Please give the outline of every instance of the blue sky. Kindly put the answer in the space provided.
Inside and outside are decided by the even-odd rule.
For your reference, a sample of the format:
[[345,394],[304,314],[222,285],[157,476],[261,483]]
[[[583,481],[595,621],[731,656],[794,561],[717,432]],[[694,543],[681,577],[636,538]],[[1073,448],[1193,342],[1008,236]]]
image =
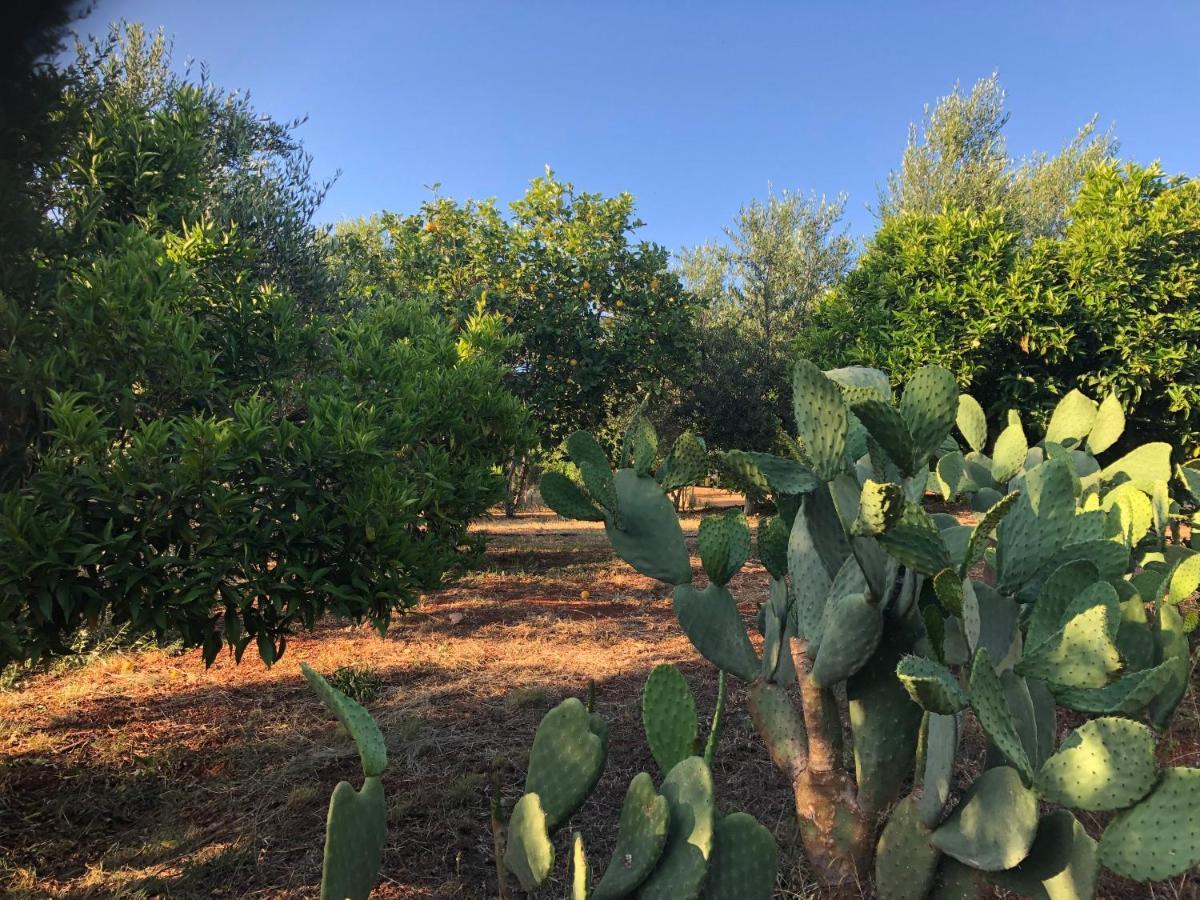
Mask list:
[[908,126],[935,97],[998,70],[1013,112],[1007,134],[1012,152],[1059,148],[1093,113],[1115,130],[1125,156],[1145,163],[1158,158],[1169,172],[1200,174],[1200,3],[827,3],[589,2],[316,2],[312,0],[102,0],[82,29],[96,32],[118,17],[162,27],[174,38],[176,61],[203,60],[221,86],[250,89],[257,108],[279,118],[309,115],[301,134],[319,175],[343,170],[320,215],[325,222],[384,209],[413,211],[436,181],[449,196],[515,198],[547,163],[582,190],[634,193],[645,226],[640,235],[674,248],[719,236],[742,203],[766,193],[767,185],[829,195],[848,193],[848,223],[853,234],[870,232],[877,188],[900,159]]

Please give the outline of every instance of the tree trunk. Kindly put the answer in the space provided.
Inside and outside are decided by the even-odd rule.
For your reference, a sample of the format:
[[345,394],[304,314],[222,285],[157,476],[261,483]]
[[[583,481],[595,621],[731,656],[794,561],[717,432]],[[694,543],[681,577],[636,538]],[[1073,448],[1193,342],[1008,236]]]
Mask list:
[[506,478],[506,495],[504,503],[504,513],[507,518],[514,518],[524,494],[528,475],[529,463],[527,455],[513,458],[507,467]]

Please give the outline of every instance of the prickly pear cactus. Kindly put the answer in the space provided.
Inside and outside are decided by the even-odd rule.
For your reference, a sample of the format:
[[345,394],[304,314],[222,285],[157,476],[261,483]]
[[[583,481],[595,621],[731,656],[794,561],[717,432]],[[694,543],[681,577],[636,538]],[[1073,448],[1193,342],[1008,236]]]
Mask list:
[[[617,553],[641,571],[673,585],[676,619],[702,657],[748,685],[749,712],[760,737],[794,794],[799,829],[813,874],[831,884],[873,879],[882,899],[975,895],[993,886],[1035,897],[1093,897],[1101,866],[1138,880],[1168,879],[1200,864],[1200,772],[1158,768],[1156,746],[1189,685],[1200,552],[1179,539],[1200,492],[1197,466],[1173,469],[1168,444],[1132,445],[1118,398],[1096,402],[1075,390],[1061,400],[1040,439],[1032,417],[1011,410],[1001,426],[989,427],[985,411],[942,368],[924,368],[896,395],[883,372],[853,367],[825,372],[801,359],[792,370],[796,431],[787,457],[737,451],[705,454],[694,438],[681,438],[652,479],[654,439],[644,418],[624,441],[633,464],[613,474],[586,438],[571,439],[585,486],[554,484],[545,496],[562,515],[603,518]],[[715,468],[773,505],[777,514],[760,520],[754,549],[770,580],[769,600],[758,609],[762,652],[752,643],[732,591],[751,547],[749,523],[739,514],[704,518],[697,541],[707,587],[694,587],[678,522],[666,514],[664,490],[704,479]],[[661,765],[678,767],[687,742],[695,746],[694,708],[677,699],[650,742]],[[986,755],[967,767],[958,765],[963,730],[972,718],[986,739]],[[974,523],[925,509],[926,491],[971,506]],[[1075,818],[1074,810],[1114,815],[1100,839]],[[722,869],[721,819],[703,859]],[[1069,710],[1077,727],[1059,743],[1058,709]],[[718,897],[728,883],[723,877],[704,881]],[[650,691],[647,704],[664,703],[665,691]]]
[[359,749],[364,773],[364,786],[358,792],[347,782],[341,782],[335,787],[328,811],[320,897],[324,900],[366,900],[377,878],[386,836],[387,811],[381,776],[387,764],[386,743],[375,722],[363,707],[333,687],[316,671],[301,662],[303,674],[323,702],[344,725]]
[[[656,668],[646,685],[644,716],[648,735],[659,736],[652,748],[660,765],[672,761],[658,790],[649,774],[641,772],[630,781],[620,816],[613,855],[592,892],[582,832],[575,833],[572,851],[571,897],[604,900],[631,897],[694,900],[700,897],[770,900],[776,878],[777,852],[772,834],[746,813],[733,813],[718,820],[709,761],[693,752],[697,741],[694,702],[681,673],[669,666]],[[589,737],[607,729],[574,698],[569,698],[546,714],[535,735],[525,793],[515,805],[507,827],[504,868],[519,881],[523,890],[534,893],[548,881],[554,869],[553,831],[581,806],[597,783],[603,763]],[[539,792],[536,788],[552,799],[548,808]]]

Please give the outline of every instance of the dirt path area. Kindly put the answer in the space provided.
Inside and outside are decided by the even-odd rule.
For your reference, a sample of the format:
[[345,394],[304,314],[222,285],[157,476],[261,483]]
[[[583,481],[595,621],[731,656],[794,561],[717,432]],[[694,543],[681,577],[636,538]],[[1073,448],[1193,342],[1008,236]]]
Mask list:
[[[367,704],[387,735],[392,761],[385,778],[391,826],[378,897],[495,897],[495,880],[488,818],[490,773],[498,771],[506,807],[519,796],[529,742],[543,712],[566,695],[586,695],[589,679],[597,682],[597,709],[611,724],[609,765],[598,789],[572,824],[586,834],[593,867],[606,865],[624,789],[636,771],[656,771],[640,730],[640,689],[650,667],[664,661],[684,668],[707,721],[716,690],[714,671],[697,657],[674,623],[667,590],[614,559],[598,526],[529,514],[481,524],[490,546],[479,569],[439,592],[382,638],[369,629],[326,624],[313,634],[296,636],[282,661],[269,670],[249,654],[239,667],[225,656],[207,671],[197,655],[157,651],[113,654],[63,673],[30,677],[0,696],[0,894],[17,897],[316,897],[326,802],[336,781],[360,781],[356,751],[304,684],[296,665],[305,660],[324,673],[352,664],[374,696]],[[736,685],[715,772],[721,807],[749,809],[775,833],[782,852],[779,897],[829,897],[809,885],[798,853],[788,791],[754,735]],[[1193,735],[1199,712],[1188,698],[1186,739],[1169,738],[1163,750],[1175,765],[1200,765]],[[732,585],[748,617],[766,593],[766,573],[751,563]],[[562,830],[559,852],[565,858],[568,829]],[[698,519],[684,523],[693,539]],[[562,884],[546,895],[566,895]]]

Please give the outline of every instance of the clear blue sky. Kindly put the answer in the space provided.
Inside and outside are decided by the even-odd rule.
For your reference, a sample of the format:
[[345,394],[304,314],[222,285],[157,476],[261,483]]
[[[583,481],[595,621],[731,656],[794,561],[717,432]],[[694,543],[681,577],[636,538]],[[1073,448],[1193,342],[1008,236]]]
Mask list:
[[1009,3],[596,2],[375,2],[295,0],[101,0],[83,30],[97,31],[117,17],[163,27],[175,40],[176,60],[204,60],[217,84],[250,90],[257,108],[279,118],[309,115],[301,134],[320,174],[343,173],[321,213],[322,220],[415,209],[435,181],[449,196],[515,198],[547,163],[582,190],[634,193],[647,237],[674,248],[717,236],[742,203],[774,187],[847,195],[851,231],[870,232],[877,187],[900,159],[908,124],[921,116],[922,104],[998,69],[1013,113],[1007,132],[1011,151],[1056,150],[1093,114],[1114,128],[1125,156],[1145,163],[1159,158],[1169,172],[1200,174],[1200,3],[1032,2]]

